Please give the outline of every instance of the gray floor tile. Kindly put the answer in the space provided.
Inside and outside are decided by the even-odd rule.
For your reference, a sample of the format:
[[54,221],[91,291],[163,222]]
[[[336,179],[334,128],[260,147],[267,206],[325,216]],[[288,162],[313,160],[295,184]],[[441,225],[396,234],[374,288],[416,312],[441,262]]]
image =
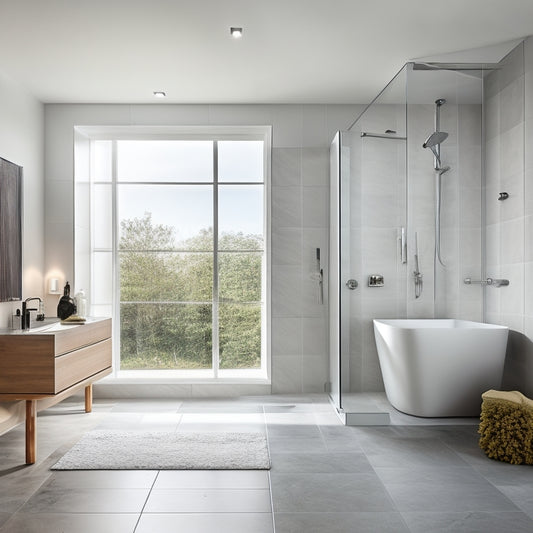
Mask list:
[[371,442],[367,441],[361,443],[361,447],[366,454],[371,464],[375,467],[392,467],[400,465],[407,466],[425,466],[430,467],[437,464],[441,467],[463,467],[468,464],[456,453],[438,439],[414,439],[396,438],[389,441],[380,440]]
[[144,509],[144,513],[217,513],[221,512],[250,513],[271,513],[270,491],[266,489],[227,489],[223,490],[211,489],[161,489],[152,491]]
[[32,514],[18,513],[1,529],[2,533],[96,533],[133,533],[134,529],[139,517],[138,513],[132,514],[60,514],[44,513]]
[[269,438],[320,438],[321,434],[320,431],[316,425],[289,425],[285,424],[281,425],[271,424],[266,425]]
[[219,401],[209,400],[203,401],[188,401],[183,403],[178,410],[178,413],[263,413],[263,409],[261,405],[255,404],[249,404],[237,401],[221,400]]
[[482,476],[473,468],[469,466],[461,467],[428,467],[424,466],[420,467],[414,467],[374,467],[375,471],[386,486],[390,484],[434,483],[437,479],[439,484],[456,484],[461,485],[467,483],[477,483],[486,484],[486,479]]
[[525,485],[522,484],[518,485],[499,485],[495,487],[504,494],[516,505],[531,518],[533,519],[533,483]]
[[109,489],[113,488],[130,489],[150,489],[153,485],[158,473],[157,471],[150,471],[146,470],[132,471],[125,470],[121,471],[97,470],[89,471],[54,471],[46,483],[42,488],[50,488],[55,490],[68,489],[94,489],[105,488]]
[[150,489],[60,489],[56,490],[44,487],[33,496],[22,508],[20,512],[29,513],[129,513],[141,512],[148,496]]
[[418,483],[401,483],[386,484],[387,489],[393,499],[398,511],[430,511],[435,512],[458,511],[468,511],[472,512],[481,511],[485,512],[508,511],[515,512],[519,510],[508,498],[489,483],[462,484]]
[[404,522],[399,512],[361,512],[355,513],[343,512],[335,513],[274,513],[275,533],[383,533],[410,533]]
[[269,448],[271,453],[290,453],[301,452],[299,453],[327,452],[326,444],[321,437],[317,437],[313,438],[304,439],[282,438],[268,438]]
[[499,513],[487,512],[419,512],[417,513],[401,513],[412,533],[500,533],[504,532],[513,533],[531,533],[533,529],[533,521],[522,512],[503,512]]
[[379,479],[375,474],[278,474],[271,472],[272,493],[274,512],[343,512],[347,510],[358,511],[386,512],[395,510],[393,503]]
[[5,522],[9,521],[7,520],[13,515],[10,513],[4,512],[0,512],[0,528]]
[[195,533],[273,533],[272,515],[268,513],[222,513],[204,514],[200,513],[188,514],[143,514],[135,533],[175,533],[181,531]]
[[495,485],[528,485],[533,488],[533,467],[530,465],[514,465],[504,462],[496,461],[485,457],[483,461],[473,466],[484,477]]
[[233,432],[243,432],[266,433],[266,428],[264,418],[264,414],[251,412],[247,413],[216,413],[207,412],[203,413],[183,413],[177,430],[194,432],[213,431],[218,432],[222,431]]
[[349,453],[329,453],[271,453],[272,468],[271,471],[277,473],[372,473],[374,472],[365,454],[359,452]]
[[253,470],[191,470],[173,471],[168,470],[160,472],[154,485],[154,490],[164,489],[269,489],[269,477],[267,471]]
[[158,400],[148,399],[143,399],[114,400],[114,404],[111,410],[115,413],[136,413],[147,412],[151,413],[156,412],[177,412],[182,405],[182,401],[164,400]]

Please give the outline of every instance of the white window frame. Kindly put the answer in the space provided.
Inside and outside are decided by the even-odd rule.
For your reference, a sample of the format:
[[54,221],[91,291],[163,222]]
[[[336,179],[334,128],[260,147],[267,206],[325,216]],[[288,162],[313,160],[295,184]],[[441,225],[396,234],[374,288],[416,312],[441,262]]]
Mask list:
[[[114,142],[111,180],[113,224],[112,246],[113,262],[113,352],[114,369],[111,378],[114,382],[165,383],[195,383],[208,382],[253,383],[270,383],[271,371],[271,169],[272,126],[197,126],[161,127],[139,126],[125,127],[75,126],[75,133],[75,190],[78,185],[87,185],[90,168],[86,170],[85,165],[90,165],[90,156],[86,157],[87,141],[106,140]],[[264,196],[263,220],[265,244],[265,258],[262,275],[262,300],[264,304],[264,314],[262,312],[261,369],[226,370],[218,368],[218,329],[213,327],[213,368],[205,371],[183,370],[120,370],[120,324],[119,315],[120,297],[118,256],[117,179],[116,141],[121,140],[206,140],[215,141],[238,140],[261,140],[264,144],[263,176]],[[92,287],[94,282],[92,263],[90,268],[91,279],[79,284],[77,277],[83,278],[87,268],[83,263],[86,256],[77,241],[76,228],[91,226],[91,221],[80,220],[78,209],[80,200],[76,196],[75,246],[75,286]],[[81,216],[92,211],[90,204],[87,209],[79,209]],[[213,187],[215,192],[218,186],[216,168]],[[89,253],[92,262],[93,255],[92,238]],[[214,210],[218,207],[217,198],[214,194]],[[216,311],[216,302],[213,298],[213,310]],[[87,201],[92,204],[92,193]],[[240,186],[248,183],[234,182]],[[76,152],[79,145],[80,157]],[[214,281],[219,277],[214,274]],[[215,226],[213,234],[217,235]]]

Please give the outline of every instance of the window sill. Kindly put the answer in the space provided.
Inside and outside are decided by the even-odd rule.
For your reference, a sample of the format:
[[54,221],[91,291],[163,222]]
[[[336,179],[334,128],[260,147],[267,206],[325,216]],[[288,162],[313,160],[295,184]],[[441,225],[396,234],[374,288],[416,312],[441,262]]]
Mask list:
[[220,370],[218,377],[214,378],[212,370],[129,370],[116,372],[102,379],[99,383],[104,384],[200,384],[204,383],[212,385],[217,383],[224,384],[259,384],[270,385],[271,381],[263,370],[257,369],[255,370]]

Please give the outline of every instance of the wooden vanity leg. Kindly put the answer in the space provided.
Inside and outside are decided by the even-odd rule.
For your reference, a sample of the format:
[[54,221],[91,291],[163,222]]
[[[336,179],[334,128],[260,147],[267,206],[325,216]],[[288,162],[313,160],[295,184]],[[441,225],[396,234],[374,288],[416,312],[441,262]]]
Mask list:
[[92,408],[93,394],[92,384],[85,387],[85,412],[88,413],[92,412]]
[[34,464],[36,459],[36,400],[26,400],[26,464]]

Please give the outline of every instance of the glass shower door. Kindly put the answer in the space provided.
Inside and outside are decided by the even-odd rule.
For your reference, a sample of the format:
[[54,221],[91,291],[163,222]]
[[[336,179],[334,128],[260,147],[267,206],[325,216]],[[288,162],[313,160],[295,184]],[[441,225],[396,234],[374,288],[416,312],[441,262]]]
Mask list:
[[350,357],[351,345],[350,341],[352,314],[358,300],[357,290],[358,282],[353,276],[352,262],[353,250],[353,240],[357,233],[357,227],[354,223],[358,217],[359,210],[352,209],[352,196],[357,187],[358,174],[354,165],[358,160],[355,154],[360,146],[360,138],[352,133],[338,131],[332,143],[330,154],[331,181],[330,186],[330,249],[329,288],[330,310],[330,395],[338,410],[343,410],[343,392],[350,390]]

